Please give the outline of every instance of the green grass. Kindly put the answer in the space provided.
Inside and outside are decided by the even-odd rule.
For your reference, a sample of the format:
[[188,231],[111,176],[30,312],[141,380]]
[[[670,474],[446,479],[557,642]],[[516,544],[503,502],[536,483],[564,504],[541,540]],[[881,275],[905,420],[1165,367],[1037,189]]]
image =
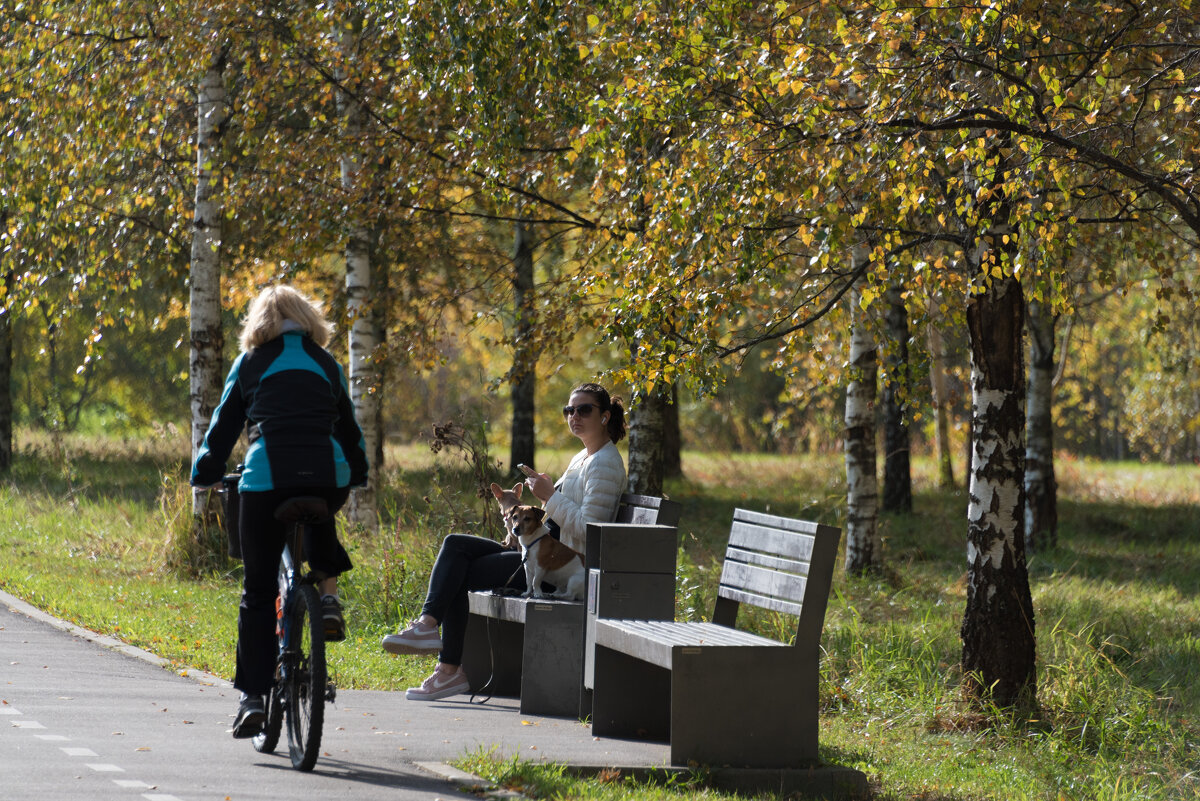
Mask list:
[[[958,631],[965,602],[965,492],[937,488],[931,463],[915,462],[915,514],[881,519],[887,567],[878,578],[848,578],[838,571],[823,638],[821,743],[824,759],[867,772],[879,799],[1200,799],[1200,469],[1094,463],[1060,459],[1059,547],[1029,557],[1038,638],[1040,715],[1033,721],[971,711],[961,698]],[[23,434],[12,476],[0,484],[0,587],[64,618],[154,651],[175,663],[231,676],[240,573],[237,563],[216,564],[190,579],[166,568],[172,532],[187,518],[186,443],[165,434],[157,441],[45,440]],[[449,531],[477,531],[485,501],[477,496],[462,460],[414,447],[394,450],[381,501],[385,523],[378,533],[347,531],[344,537],[357,566],[343,581],[352,637],[334,649],[332,664],[340,687],[398,689],[419,681],[431,666],[428,659],[386,656],[376,646],[380,637],[417,613],[440,538]],[[838,455],[783,457],[686,453],[686,479],[668,483],[667,494],[683,503],[677,614],[692,619],[710,615],[718,563],[733,506],[743,506],[842,525],[842,464]],[[499,759],[484,752],[464,755],[462,766],[535,798],[608,798],[724,797],[691,782],[638,783],[621,776],[581,779],[555,767]],[[768,635],[786,636],[787,622],[771,615],[753,615],[746,624]],[[553,473],[565,467],[569,452],[539,453],[540,466]]]

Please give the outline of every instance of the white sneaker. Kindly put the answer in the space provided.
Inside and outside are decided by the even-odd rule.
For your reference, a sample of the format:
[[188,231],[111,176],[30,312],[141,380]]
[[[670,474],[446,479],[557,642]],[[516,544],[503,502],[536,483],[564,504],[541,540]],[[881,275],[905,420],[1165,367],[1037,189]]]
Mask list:
[[397,633],[385,635],[381,644],[384,650],[393,654],[423,654],[440,651],[442,647],[442,640],[436,627],[426,627],[416,619],[407,628]]
[[421,686],[407,689],[405,695],[407,700],[424,700],[431,701],[470,691],[470,687],[467,676],[460,670],[455,673],[447,674],[437,670],[423,682]]

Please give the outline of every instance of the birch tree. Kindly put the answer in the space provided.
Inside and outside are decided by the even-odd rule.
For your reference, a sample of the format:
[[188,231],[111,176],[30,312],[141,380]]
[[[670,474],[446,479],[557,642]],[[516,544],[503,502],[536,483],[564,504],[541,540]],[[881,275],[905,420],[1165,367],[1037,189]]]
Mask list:
[[629,449],[627,490],[633,493],[656,496],[663,495],[663,481],[665,472],[664,449],[666,422],[666,408],[669,404],[670,387],[657,385],[649,390],[641,392],[632,405],[628,427]]
[[[368,481],[366,487],[354,489],[345,508],[348,519],[372,529],[378,525],[377,504],[383,431],[382,404],[382,361],[378,352],[380,344],[374,290],[373,235],[364,206],[363,142],[366,124],[364,111],[357,91],[341,91],[339,95],[339,106],[343,117],[340,168],[342,189],[348,199],[344,207],[346,216],[345,281],[347,314],[350,320],[348,382],[357,419],[362,430],[369,461]],[[362,29],[362,19],[355,19],[344,26],[339,33],[342,57],[349,70],[358,65],[354,54]],[[355,82],[348,76],[343,76],[343,83]]]
[[[191,263],[189,276],[190,348],[189,392],[191,411],[191,436],[193,461],[197,455],[220,397],[223,380],[223,335],[221,323],[221,272],[223,168],[224,164],[222,141],[228,114],[225,74],[228,50],[226,45],[220,43],[212,52],[207,68],[200,81],[197,94],[196,161]],[[198,521],[205,516],[208,508],[209,492],[199,488],[193,491],[193,514]]]
[[[879,569],[883,564],[882,543],[878,528],[878,490],[875,440],[876,424],[877,349],[861,300],[861,291],[856,284],[849,298],[851,322],[846,396],[844,449],[847,487],[846,548],[845,566],[848,573],[860,574]],[[856,271],[859,262],[868,258],[863,248],[855,248],[854,257]]]
[[992,699],[1002,706],[1036,705],[1036,643],[1033,607],[1026,565],[1024,534],[1024,356],[1021,346],[1025,304],[1019,282],[1015,277],[989,278],[989,251],[981,243],[966,252],[973,274],[984,276],[981,290],[970,299],[967,314],[971,358],[973,459],[970,466],[967,523],[967,599],[961,631],[963,646],[962,664],[972,696]]
[[1029,336],[1028,355],[1029,373],[1026,414],[1025,488],[1024,520],[1027,544],[1031,552],[1055,547],[1057,539],[1057,486],[1054,461],[1053,387],[1057,370],[1055,355],[1056,334],[1055,315],[1040,299],[1028,302],[1027,329]]

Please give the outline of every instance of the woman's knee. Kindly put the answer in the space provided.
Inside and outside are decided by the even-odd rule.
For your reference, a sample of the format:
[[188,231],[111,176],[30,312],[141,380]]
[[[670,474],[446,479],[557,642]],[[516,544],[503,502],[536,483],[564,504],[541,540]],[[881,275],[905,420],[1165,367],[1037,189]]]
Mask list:
[[273,610],[278,596],[278,588],[274,587],[270,589],[262,588],[244,588],[241,599],[241,607],[248,610],[255,611],[269,608]]
[[450,533],[443,540],[442,549],[460,553],[465,552],[467,548],[475,538],[473,535],[458,533]]

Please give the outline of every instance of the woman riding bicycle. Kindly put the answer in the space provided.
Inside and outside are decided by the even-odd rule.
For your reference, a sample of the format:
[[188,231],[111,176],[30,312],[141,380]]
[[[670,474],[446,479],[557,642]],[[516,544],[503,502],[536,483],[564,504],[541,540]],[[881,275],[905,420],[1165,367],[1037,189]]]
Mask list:
[[251,738],[262,730],[266,718],[264,696],[271,688],[277,655],[275,600],[278,594],[277,573],[287,527],[273,516],[281,502],[298,495],[323,497],[331,515],[326,522],[309,527],[304,549],[312,570],[325,576],[319,586],[327,641],[345,639],[345,626],[337,593],[337,576],[353,566],[337,537],[333,515],[345,504],[351,487],[365,485],[368,467],[363,441],[340,365],[325,348],[333,330],[318,304],[287,285],[265,289],[251,304],[240,335],[241,352],[235,361],[192,469],[191,485],[210,488],[220,483],[228,458],[244,427],[249,441],[239,485],[240,501],[239,526],[245,575],[238,620],[238,638],[234,687],[243,692],[233,730],[234,738]]

